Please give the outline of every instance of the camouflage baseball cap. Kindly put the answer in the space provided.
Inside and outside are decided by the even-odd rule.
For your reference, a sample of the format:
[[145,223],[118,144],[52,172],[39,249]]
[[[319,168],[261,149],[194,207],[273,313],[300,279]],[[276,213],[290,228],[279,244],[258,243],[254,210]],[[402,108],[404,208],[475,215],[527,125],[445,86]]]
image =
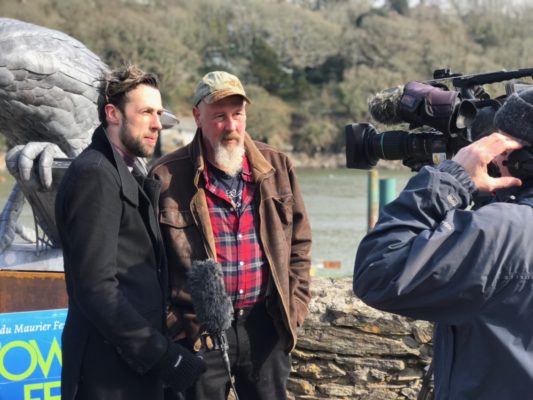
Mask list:
[[251,103],[250,99],[248,98],[240,81],[237,77],[224,71],[214,71],[208,73],[201,79],[196,88],[193,99],[193,105],[196,106],[203,100],[205,103],[210,104],[214,103],[226,97],[234,95],[240,95],[249,103]]

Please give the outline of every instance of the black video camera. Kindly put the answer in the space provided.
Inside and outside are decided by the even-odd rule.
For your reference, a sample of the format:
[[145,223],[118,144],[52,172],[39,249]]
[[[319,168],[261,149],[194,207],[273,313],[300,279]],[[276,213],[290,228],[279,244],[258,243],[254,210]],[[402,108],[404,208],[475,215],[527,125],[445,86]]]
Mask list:
[[[423,82],[411,81],[401,87],[389,89],[379,93],[369,101],[369,112],[376,121],[388,125],[403,123],[409,123],[409,131],[399,130],[380,132],[369,123],[356,123],[345,126],[346,150],[346,168],[371,169],[376,165],[379,159],[390,160],[401,160],[404,165],[416,172],[425,165],[435,165],[446,159],[451,159],[460,149],[476,140],[497,130],[493,124],[494,115],[510,94],[532,86],[530,84],[514,81],[519,78],[533,77],[533,68],[508,71],[501,71],[470,75],[453,74],[448,70],[435,70],[433,80]],[[482,85],[498,82],[505,82],[505,94],[492,99]],[[454,90],[450,90],[444,82],[450,82]],[[527,177],[533,176],[533,171]]]

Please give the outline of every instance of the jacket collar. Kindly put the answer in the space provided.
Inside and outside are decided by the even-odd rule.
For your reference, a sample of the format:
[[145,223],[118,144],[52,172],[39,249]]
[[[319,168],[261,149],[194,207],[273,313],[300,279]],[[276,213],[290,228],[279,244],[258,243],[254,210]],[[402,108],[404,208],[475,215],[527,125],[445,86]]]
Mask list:
[[517,189],[516,202],[520,204],[526,204],[533,207],[533,182],[531,180],[523,182],[523,186]]
[[[253,177],[255,182],[259,182],[276,171],[260,152],[255,143],[251,138],[248,133],[245,133],[244,144],[246,155],[250,164]],[[202,130],[198,128],[191,143],[190,150],[190,156],[194,164],[194,167],[196,171],[194,182],[195,186],[198,187],[198,183],[201,175],[205,168],[204,153],[202,142]]]
[[129,170],[126,164],[115,149],[108,137],[105,130],[101,125],[96,130],[93,136],[91,145],[103,152],[103,153],[115,166],[119,176],[122,195],[135,206],[139,206],[139,187],[137,181]]
[[244,139],[244,144],[246,151],[252,170],[252,174],[256,182],[262,181],[265,177],[270,175],[275,172],[274,168],[265,158],[261,152],[260,152],[255,143],[251,138],[247,132]]

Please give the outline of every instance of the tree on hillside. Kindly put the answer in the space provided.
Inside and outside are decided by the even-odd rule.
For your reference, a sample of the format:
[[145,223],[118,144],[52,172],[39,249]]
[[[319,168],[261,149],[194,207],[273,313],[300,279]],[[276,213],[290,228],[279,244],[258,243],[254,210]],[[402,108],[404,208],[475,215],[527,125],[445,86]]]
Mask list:
[[409,15],[409,11],[410,11],[408,0],[386,0],[386,5],[392,10],[400,14],[405,16]]
[[[36,0],[29,2],[3,0],[0,4],[0,15],[16,18],[60,30],[78,39],[113,66],[124,61],[134,62],[160,75],[165,105],[178,114],[189,113],[191,97],[197,80],[208,70],[221,69],[234,73],[250,84],[262,86],[249,114],[250,121],[258,120],[256,136],[273,143],[304,148],[303,143],[309,141],[308,151],[338,149],[340,133],[346,123],[368,119],[366,99],[375,92],[413,80],[428,80],[436,68],[449,68],[455,72],[471,73],[533,66],[533,15],[525,2],[522,8],[511,8],[511,0],[422,0],[409,9],[407,0],[385,0],[385,6],[376,8],[373,0],[173,0],[106,0]],[[339,127],[335,134],[329,134],[331,125]]]
[[291,108],[283,101],[279,98],[271,95],[264,89],[255,85],[247,85],[247,92],[252,102],[247,108],[247,125],[250,133],[254,139],[263,141],[279,148],[285,148],[290,144],[291,136],[290,126],[291,118]]
[[260,38],[254,38],[251,49],[251,59],[249,65],[251,75],[258,85],[263,87],[268,91],[275,94],[279,92],[281,88],[286,87],[290,84],[290,73],[283,70],[280,64],[278,56],[274,49],[268,45],[265,41]]
[[296,133],[293,138],[294,151],[303,152],[311,156],[315,155],[315,154],[329,151],[337,136],[338,136],[339,128],[336,124],[326,119],[317,120],[311,119],[304,124]]

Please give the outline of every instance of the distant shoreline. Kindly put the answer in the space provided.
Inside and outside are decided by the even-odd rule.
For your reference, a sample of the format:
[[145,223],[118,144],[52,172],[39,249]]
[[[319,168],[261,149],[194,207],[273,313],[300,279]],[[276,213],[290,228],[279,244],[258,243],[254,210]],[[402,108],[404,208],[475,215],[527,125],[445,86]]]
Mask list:
[[[286,152],[295,167],[314,168],[346,168],[346,157],[344,153],[330,154],[317,154],[313,156],[310,156],[304,153],[298,153]],[[390,170],[394,171],[399,170],[409,170],[403,165],[401,160],[380,160],[375,168],[379,170]]]
[[[294,152],[286,152],[295,167],[300,168],[346,168],[346,159],[344,153],[330,154],[317,154],[313,156],[304,153]],[[386,170],[399,170],[407,168],[401,164],[401,161],[388,161],[380,160],[376,168]],[[6,152],[0,152],[0,172],[6,172],[5,156]]]

